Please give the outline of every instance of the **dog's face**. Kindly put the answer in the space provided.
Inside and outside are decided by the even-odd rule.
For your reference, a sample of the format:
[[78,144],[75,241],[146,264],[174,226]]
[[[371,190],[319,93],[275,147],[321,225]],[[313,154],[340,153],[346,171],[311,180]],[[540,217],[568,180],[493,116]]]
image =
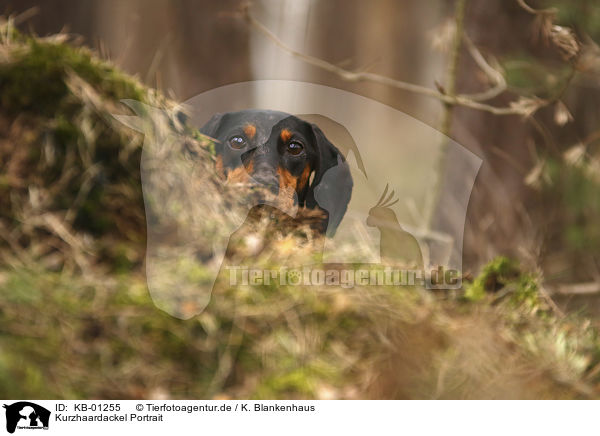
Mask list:
[[[216,148],[217,156],[217,170],[221,176],[232,182],[248,183],[253,181],[268,188],[278,197],[280,204],[288,207],[292,204],[314,208],[319,206],[330,214],[334,212],[336,217],[340,215],[340,204],[336,205],[337,211],[332,211],[328,205],[317,203],[314,197],[314,188],[318,186],[325,172],[335,166],[344,173],[337,184],[328,183],[327,188],[333,197],[344,199],[342,217],[352,191],[352,180],[345,160],[336,147],[330,143],[318,127],[292,115],[281,112],[261,110],[245,110],[215,115],[200,131],[217,140]],[[334,231],[341,217],[338,221],[329,223]]]

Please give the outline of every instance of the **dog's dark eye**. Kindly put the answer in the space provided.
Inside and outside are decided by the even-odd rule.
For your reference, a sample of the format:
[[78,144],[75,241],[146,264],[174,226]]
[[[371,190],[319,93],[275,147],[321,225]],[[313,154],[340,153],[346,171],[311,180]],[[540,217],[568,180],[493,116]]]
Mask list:
[[303,146],[300,142],[295,141],[291,141],[287,146],[287,150],[290,154],[294,155],[298,155],[302,152],[304,147]]
[[246,139],[241,136],[234,136],[229,139],[229,143],[232,148],[237,149],[243,149],[246,144]]

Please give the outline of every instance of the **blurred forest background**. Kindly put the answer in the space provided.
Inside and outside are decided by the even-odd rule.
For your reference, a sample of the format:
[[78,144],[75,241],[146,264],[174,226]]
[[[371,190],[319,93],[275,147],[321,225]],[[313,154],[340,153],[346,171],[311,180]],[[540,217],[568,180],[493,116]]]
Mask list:
[[[239,0],[163,0],[0,0],[0,14],[4,14],[0,74],[1,242],[5,251],[0,278],[0,397],[151,397],[416,398],[597,398],[600,379],[600,349],[597,332],[600,308],[600,3],[595,0],[403,0],[258,0],[250,3],[251,20]],[[156,88],[170,101],[180,101],[222,85],[256,79],[302,80],[343,89],[383,102],[440,130],[484,159],[467,212],[463,267],[468,280],[466,294],[441,301],[423,295],[402,299],[378,293],[365,301],[358,290],[315,297],[314,290],[284,290],[275,298],[268,288],[260,301],[244,302],[256,310],[220,306],[193,321],[173,320],[153,309],[143,284],[144,212],[128,206],[140,202],[139,186],[122,186],[140,158],[133,138],[96,118],[94,110],[114,108],[116,97],[165,102],[147,89]],[[95,144],[88,163],[70,173],[51,201],[30,187],[47,186],[59,179],[70,145]],[[30,156],[15,158],[50,135],[60,150],[47,168]],[[312,308],[283,319],[260,306],[271,297],[283,306],[288,298]],[[66,51],[20,40],[22,34],[46,37],[60,33],[71,35]],[[258,21],[291,49],[325,60],[338,69],[320,67],[283,49],[259,31]],[[84,46],[119,69],[92,73],[78,47]],[[105,165],[109,189],[94,186],[98,178],[85,176],[96,161]],[[42,223],[25,222],[19,217],[50,204],[53,215],[43,215]],[[382,76],[430,88],[410,93],[403,84],[388,82]],[[47,241],[50,233],[58,235],[50,250],[36,245],[37,239]],[[91,184],[86,201],[79,196],[83,182]],[[86,123],[103,125],[92,135],[86,134]],[[355,81],[340,72],[369,73]],[[314,302],[321,299],[336,309],[330,312]],[[33,61],[16,53],[27,46]],[[72,71],[87,84],[73,85]],[[102,104],[93,99],[87,85],[101,96]],[[47,101],[37,104],[36,86]],[[119,157],[117,166],[111,167],[111,152]],[[62,47],[62,38],[43,40]],[[33,351],[43,337],[47,345]],[[55,79],[63,84],[49,92]],[[381,345],[383,334],[393,346]],[[514,296],[505,302],[502,291]],[[236,309],[243,322],[230,314]],[[132,153],[121,153],[125,143]]]

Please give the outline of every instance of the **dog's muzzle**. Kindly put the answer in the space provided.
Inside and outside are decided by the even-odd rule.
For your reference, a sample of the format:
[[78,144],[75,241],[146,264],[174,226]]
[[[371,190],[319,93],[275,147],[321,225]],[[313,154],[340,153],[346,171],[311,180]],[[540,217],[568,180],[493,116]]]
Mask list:
[[266,187],[270,191],[274,194],[277,195],[279,191],[279,179],[276,173],[275,173],[269,168],[257,168],[251,175],[252,179],[257,183]]

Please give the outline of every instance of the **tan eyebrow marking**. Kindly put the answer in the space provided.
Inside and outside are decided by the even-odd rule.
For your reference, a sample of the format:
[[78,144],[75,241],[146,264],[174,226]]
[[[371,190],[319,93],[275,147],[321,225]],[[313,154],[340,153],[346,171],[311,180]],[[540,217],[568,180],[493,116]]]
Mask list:
[[283,129],[280,133],[280,137],[283,142],[286,142],[291,138],[292,134],[288,129]]
[[252,139],[255,136],[256,132],[256,126],[253,124],[248,123],[244,128],[244,132],[248,138],[248,139]]

